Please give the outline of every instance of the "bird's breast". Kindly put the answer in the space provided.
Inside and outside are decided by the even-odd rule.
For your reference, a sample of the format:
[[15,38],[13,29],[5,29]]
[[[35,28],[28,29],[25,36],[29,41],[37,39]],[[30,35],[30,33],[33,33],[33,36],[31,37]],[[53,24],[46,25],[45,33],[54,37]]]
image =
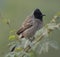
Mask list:
[[36,31],[37,31],[42,27],[42,23],[39,22],[41,21],[35,20],[33,22],[33,26],[26,30],[21,34],[23,34],[25,38],[29,38],[35,35]]

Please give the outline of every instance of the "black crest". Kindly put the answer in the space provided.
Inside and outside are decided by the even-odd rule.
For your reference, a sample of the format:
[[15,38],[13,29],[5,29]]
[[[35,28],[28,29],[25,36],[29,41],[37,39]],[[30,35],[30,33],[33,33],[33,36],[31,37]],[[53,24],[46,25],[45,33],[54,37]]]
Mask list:
[[39,9],[35,9],[34,13],[33,13],[35,18],[40,19],[42,21],[43,16],[44,16]]

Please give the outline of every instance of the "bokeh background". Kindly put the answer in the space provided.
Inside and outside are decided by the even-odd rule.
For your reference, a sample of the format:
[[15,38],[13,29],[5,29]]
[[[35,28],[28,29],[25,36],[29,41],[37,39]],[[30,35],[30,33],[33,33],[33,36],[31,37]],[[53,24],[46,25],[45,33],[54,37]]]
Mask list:
[[[26,17],[28,15],[32,13],[34,9],[39,8],[42,12],[42,13],[46,14],[46,17],[44,17],[44,24],[50,23],[49,22],[55,14],[59,12],[60,10],[60,0],[0,0],[0,57],[4,57],[6,53],[8,53],[9,48],[8,47],[9,39],[8,41],[9,32],[10,30],[14,30],[14,28],[17,32],[17,30]],[[56,50],[52,48],[50,48],[48,53],[43,53],[39,56],[37,57],[60,57],[60,49],[58,50]],[[60,47],[60,31],[59,30],[55,30],[57,31],[52,32],[49,38],[51,38],[51,40],[56,40],[58,43]],[[11,26],[10,28],[6,22],[8,19],[9,21],[7,22],[10,22],[10,26]],[[60,22],[60,20],[57,21]]]

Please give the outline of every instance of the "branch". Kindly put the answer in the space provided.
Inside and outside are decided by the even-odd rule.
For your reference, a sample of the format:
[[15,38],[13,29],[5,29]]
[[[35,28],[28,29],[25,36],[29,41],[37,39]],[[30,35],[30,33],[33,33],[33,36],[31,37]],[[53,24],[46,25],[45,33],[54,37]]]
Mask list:
[[[60,29],[60,23],[58,23],[57,24],[56,19],[58,19],[58,16],[54,16],[52,20],[51,19],[50,23],[46,24],[43,28],[38,31],[37,32],[35,35],[35,39],[31,42],[27,39],[22,39],[21,38],[20,43],[18,39],[15,43],[17,47],[16,47],[13,55],[16,53],[19,53],[19,55],[17,54],[17,57],[20,56],[21,57],[26,57],[31,55],[29,53],[34,50],[36,50],[35,48],[39,49],[38,52],[42,53],[40,52],[45,51],[43,52],[48,51],[48,47],[49,45],[55,48],[59,48],[54,46],[53,45],[55,44],[50,42],[52,41],[49,41],[48,35],[49,37],[50,33],[56,29]],[[13,45],[14,45],[14,44],[13,43]],[[17,52],[18,51],[20,52]],[[38,51],[36,51],[36,52],[37,52]],[[8,56],[7,55],[7,57],[8,57]],[[10,57],[11,57],[11,56],[10,55]]]

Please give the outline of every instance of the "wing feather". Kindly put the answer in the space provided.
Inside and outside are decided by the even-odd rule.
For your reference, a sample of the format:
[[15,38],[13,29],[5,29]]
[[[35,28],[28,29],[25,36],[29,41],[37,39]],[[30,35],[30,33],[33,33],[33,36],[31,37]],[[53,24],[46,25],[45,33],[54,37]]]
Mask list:
[[33,26],[32,18],[31,17],[27,17],[27,18],[23,23],[19,30],[17,31],[17,35],[19,35],[27,29]]

